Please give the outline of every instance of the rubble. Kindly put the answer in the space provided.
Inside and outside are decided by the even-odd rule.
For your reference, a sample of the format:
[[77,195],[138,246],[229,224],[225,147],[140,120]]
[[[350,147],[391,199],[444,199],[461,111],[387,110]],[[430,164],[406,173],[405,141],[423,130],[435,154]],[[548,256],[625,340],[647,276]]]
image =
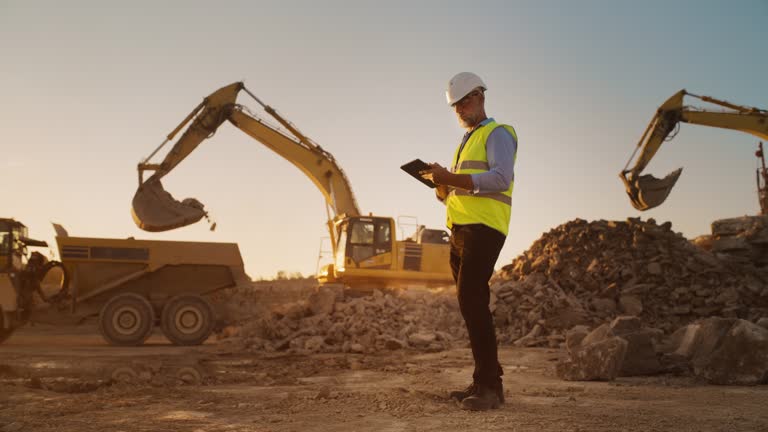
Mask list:
[[567,333],[566,343],[568,356],[560,361],[556,370],[558,376],[565,380],[611,380],[619,376],[654,375],[660,373],[690,374],[711,384],[730,385],[749,385],[768,384],[768,329],[746,320],[716,317],[700,320],[682,327],[665,339],[660,330],[643,327],[638,317],[618,317],[609,324],[604,324],[588,333],[584,326],[577,326]]
[[727,319],[715,317],[695,322],[679,329],[661,346],[662,352],[678,361],[688,362],[689,368],[694,374],[712,384],[733,385],[752,385],[768,383],[768,329],[748,321],[739,319]]
[[568,357],[558,365],[557,372],[559,377],[566,380],[611,380],[618,376],[652,375],[663,371],[657,352],[657,346],[662,335],[662,331],[643,327],[639,318],[632,316],[623,316],[600,326],[588,333],[584,326],[578,326],[568,332],[566,342]]
[[[572,364],[561,368],[563,376],[608,379],[612,376],[641,375],[689,367],[684,355],[658,357],[657,352],[661,336],[702,318],[720,316],[730,319],[742,318],[765,325],[768,318],[768,273],[751,264],[738,262],[698,247],[671,229],[671,224],[632,218],[625,221],[594,221],[574,220],[547,232],[526,251],[492,278],[490,308],[494,318],[499,343],[525,347],[567,347]],[[247,349],[268,351],[283,350],[298,353],[344,352],[365,353],[405,349],[436,351],[468,344],[467,335],[453,289],[437,292],[422,290],[383,293],[378,290],[367,296],[354,296],[338,287],[313,287],[291,301],[265,307],[223,330],[229,338],[224,341]],[[627,356],[621,361],[607,359],[609,353]],[[248,311],[248,302],[243,302],[239,310]],[[626,344],[608,341],[620,337]],[[590,371],[579,370],[585,363]]]
[[259,318],[248,320],[241,324],[238,333],[228,329],[228,335],[233,335],[227,343],[236,343],[248,349],[262,351],[287,350],[291,352],[306,354],[328,352],[368,353],[409,348],[428,351],[436,351],[446,349],[457,343],[465,346],[467,337],[454,292],[411,291],[396,293],[384,293],[378,290],[367,296],[351,296],[342,289],[335,287],[318,287],[303,300],[277,306]]
[[718,220],[712,223],[712,234],[711,247],[714,252],[721,252],[730,258],[739,260],[743,262],[751,262],[760,267],[768,266],[768,216],[745,216]]
[[644,325],[670,333],[681,326],[702,318],[718,316],[755,320],[768,316],[768,272],[757,268],[750,263],[738,262],[726,256],[701,249],[671,229],[671,223],[658,224],[652,219],[629,218],[625,221],[586,221],[577,219],[548,231],[526,251],[495,275],[491,289],[497,299],[494,315],[501,342],[527,346],[554,346],[553,338],[565,339],[565,332],[577,325],[586,325],[593,328],[618,316],[631,315],[639,317]]
[[562,379],[570,381],[609,381],[615,379],[619,372],[627,351],[628,343],[622,338],[613,336],[584,346],[574,352],[572,356],[567,360],[558,364],[556,370],[557,375]]

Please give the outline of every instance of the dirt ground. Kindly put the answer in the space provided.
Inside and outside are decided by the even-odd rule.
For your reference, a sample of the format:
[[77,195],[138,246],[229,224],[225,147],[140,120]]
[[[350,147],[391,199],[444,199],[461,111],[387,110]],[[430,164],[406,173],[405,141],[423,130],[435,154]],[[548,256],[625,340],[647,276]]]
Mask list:
[[446,398],[447,391],[465,386],[471,375],[471,354],[467,348],[435,353],[400,351],[380,355],[326,354],[309,356],[231,353],[213,340],[199,348],[171,347],[161,335],[153,336],[145,347],[133,348],[107,347],[92,326],[62,329],[38,326],[20,330],[0,348],[0,431],[192,431],[463,431],[467,430],[536,431],[768,431],[768,387],[722,387],[703,385],[682,377],[623,378],[611,383],[559,381],[553,374],[554,363],[561,354],[558,350],[502,348],[501,353],[507,402],[501,409],[483,413],[466,412]]

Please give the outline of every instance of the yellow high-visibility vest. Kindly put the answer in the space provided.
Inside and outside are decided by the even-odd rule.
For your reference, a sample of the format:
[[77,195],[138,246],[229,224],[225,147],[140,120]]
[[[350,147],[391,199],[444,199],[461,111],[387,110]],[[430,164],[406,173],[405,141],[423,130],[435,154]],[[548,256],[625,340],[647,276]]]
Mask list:
[[[508,232],[511,213],[512,193],[514,186],[514,179],[512,179],[507,190],[502,192],[473,194],[469,191],[458,189],[452,189],[446,200],[447,212],[447,225],[450,229],[454,224],[462,225],[471,224],[482,224],[501,232],[506,236]],[[486,149],[487,138],[496,127],[505,127],[517,141],[517,136],[513,127],[490,121],[473,132],[459,155],[460,146],[456,149],[453,159],[452,172],[459,174],[472,174],[490,171]]]

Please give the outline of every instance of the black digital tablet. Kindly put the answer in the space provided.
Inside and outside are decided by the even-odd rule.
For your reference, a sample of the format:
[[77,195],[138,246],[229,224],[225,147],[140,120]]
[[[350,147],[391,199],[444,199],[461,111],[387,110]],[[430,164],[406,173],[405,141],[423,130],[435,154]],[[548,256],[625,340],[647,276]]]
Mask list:
[[435,188],[437,186],[432,181],[427,179],[422,176],[421,172],[431,169],[430,165],[427,164],[420,159],[416,159],[401,166],[401,169],[415,178],[424,184],[431,188]]

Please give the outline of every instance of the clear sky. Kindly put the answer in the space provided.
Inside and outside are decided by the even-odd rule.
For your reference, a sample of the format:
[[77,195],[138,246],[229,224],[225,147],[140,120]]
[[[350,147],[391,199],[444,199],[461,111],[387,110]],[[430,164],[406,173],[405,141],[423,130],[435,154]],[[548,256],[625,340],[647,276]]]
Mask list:
[[[321,239],[326,236],[324,198],[296,168],[227,123],[165,179],[166,188],[178,198],[193,196],[205,203],[219,224],[214,233],[201,224],[161,234],[144,233],[134,226],[128,209],[137,185],[136,165],[210,92],[239,79],[335,156],[348,175],[362,211],[385,216],[415,216],[422,225],[443,227],[444,209],[429,191],[397,168],[415,157],[447,165],[462,132],[444,98],[445,83],[458,71],[475,71],[487,81],[487,114],[517,128],[519,143],[511,229],[497,267],[507,264],[545,231],[574,218],[620,220],[641,214],[631,208],[618,175],[658,105],[679,89],[768,109],[768,58],[766,54],[768,1],[392,1],[195,1],[0,1],[0,169],[4,192],[2,217],[14,217],[28,224],[32,237],[54,240],[50,220],[64,225],[72,235],[237,242],[252,277],[271,277],[278,271],[314,273]],[[686,169],[665,205],[641,215],[671,222],[688,237],[707,233],[712,219],[758,213],[755,185],[756,139],[746,134],[683,124],[676,140],[666,143],[647,170],[659,177],[682,165]]]

